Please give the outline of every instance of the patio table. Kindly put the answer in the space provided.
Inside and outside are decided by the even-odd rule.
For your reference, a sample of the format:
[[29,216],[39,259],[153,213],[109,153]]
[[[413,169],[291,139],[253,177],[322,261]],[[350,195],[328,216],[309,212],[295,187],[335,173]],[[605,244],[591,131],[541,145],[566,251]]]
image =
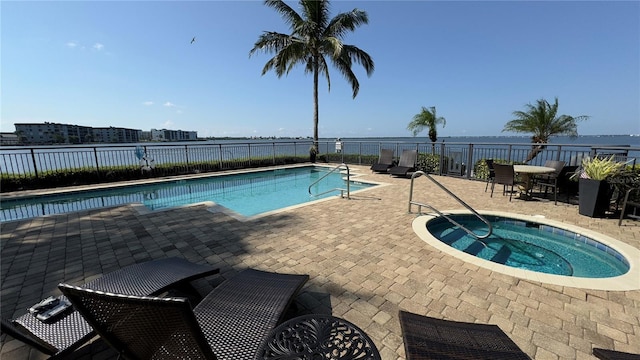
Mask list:
[[530,165],[514,165],[514,172],[520,175],[524,181],[524,188],[520,195],[520,199],[530,199],[529,193],[532,189],[532,175],[552,173],[556,171],[556,169],[551,167],[540,166]]
[[[199,278],[218,273],[219,269],[206,265],[196,264],[183,259],[174,257],[131,265],[102,276],[81,286],[90,289],[122,294],[144,296],[160,294],[170,288],[186,284],[190,281]],[[58,356],[71,352],[94,336],[94,330],[76,310],[71,309],[67,314],[51,322],[42,322],[29,312],[13,320],[2,320],[2,328],[4,332],[34,347],[47,354]],[[67,299],[61,295],[61,299]]]
[[382,360],[378,350],[367,334],[355,325],[348,321],[334,316],[322,314],[312,314],[299,316],[284,322],[273,330],[271,334],[263,343],[256,358],[265,360],[276,359],[331,359],[338,360],[343,359]]

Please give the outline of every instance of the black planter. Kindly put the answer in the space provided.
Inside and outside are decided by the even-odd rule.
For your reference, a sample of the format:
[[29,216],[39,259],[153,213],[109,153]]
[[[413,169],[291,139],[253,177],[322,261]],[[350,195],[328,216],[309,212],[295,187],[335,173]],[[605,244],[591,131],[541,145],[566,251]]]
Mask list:
[[310,161],[311,163],[315,163],[316,162],[316,158],[317,154],[316,152],[310,152]]
[[591,217],[604,217],[605,213],[608,209],[610,200],[610,187],[607,181],[587,179],[579,178],[579,214]]

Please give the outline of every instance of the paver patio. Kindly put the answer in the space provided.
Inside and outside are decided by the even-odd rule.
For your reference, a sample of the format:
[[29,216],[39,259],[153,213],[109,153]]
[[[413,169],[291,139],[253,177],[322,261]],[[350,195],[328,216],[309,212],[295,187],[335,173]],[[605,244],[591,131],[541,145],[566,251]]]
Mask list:
[[[534,359],[593,359],[592,348],[597,347],[640,353],[640,290],[622,292],[589,290],[537,283],[486,270],[444,254],[422,241],[412,230],[411,224],[416,215],[406,212],[410,180],[371,173],[367,167],[352,166],[352,171],[364,174],[363,178],[389,184],[355,194],[351,200],[335,198],[244,222],[218,212],[211,212],[201,205],[141,215],[132,205],[11,222],[1,223],[1,314],[3,318],[15,317],[46,296],[60,294],[56,287],[59,282],[80,284],[128,264],[173,256],[183,257],[197,263],[209,263],[221,269],[221,275],[197,281],[198,290],[204,294],[227,277],[247,267],[282,272],[309,274],[311,278],[297,299],[296,313],[329,313],[347,319],[362,328],[374,341],[385,360],[405,358],[398,316],[399,309],[451,320],[496,324]],[[579,215],[577,206],[559,202],[555,207],[552,201],[511,201],[496,191],[491,199],[483,182],[447,177],[435,177],[474,208],[537,215],[587,228],[640,248],[640,222],[627,220],[618,228],[616,219],[594,219]],[[429,182],[416,179],[415,200],[430,202],[440,209],[461,209],[459,205]],[[0,352],[1,359],[41,359],[47,357],[3,333]],[[99,339],[72,354],[75,359],[114,359],[118,356]]]

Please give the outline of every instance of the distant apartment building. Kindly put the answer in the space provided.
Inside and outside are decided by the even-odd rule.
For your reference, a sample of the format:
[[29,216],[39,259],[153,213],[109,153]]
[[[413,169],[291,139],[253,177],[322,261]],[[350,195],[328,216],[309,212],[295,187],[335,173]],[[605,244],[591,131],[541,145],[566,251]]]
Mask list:
[[11,133],[1,132],[0,135],[0,145],[6,145],[10,146],[11,145],[19,145],[19,142],[18,137],[15,133]]
[[151,132],[149,131],[142,131],[140,136],[140,140],[143,141],[151,141]]
[[193,131],[173,130],[162,129],[160,130],[155,129],[151,129],[151,141],[184,141],[197,140],[197,132]]
[[102,127],[98,128],[93,128],[93,132],[94,142],[113,143],[131,143],[140,141],[141,130],[124,128],[106,127]]
[[15,133],[20,143],[26,145],[65,144],[100,143],[128,143],[140,141],[141,130],[115,127],[102,127],[98,128],[76,125],[44,122],[46,123],[18,123],[14,124],[16,129]]

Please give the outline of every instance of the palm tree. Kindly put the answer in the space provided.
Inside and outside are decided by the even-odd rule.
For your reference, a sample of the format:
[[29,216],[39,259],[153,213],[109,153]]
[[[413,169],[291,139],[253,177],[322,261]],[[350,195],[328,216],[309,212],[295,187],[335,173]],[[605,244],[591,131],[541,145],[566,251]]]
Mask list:
[[302,16],[295,11],[282,0],[265,0],[264,4],[274,9],[281,14],[285,22],[290,26],[291,34],[266,31],[259,37],[249,55],[253,55],[257,51],[276,54],[263,66],[262,75],[273,69],[278,77],[289,73],[296,64],[304,64],[305,73],[313,73],[314,114],[313,121],[314,125],[313,146],[317,150],[318,142],[318,125],[319,119],[318,90],[319,74],[325,75],[330,90],[330,80],[327,59],[334,65],[350,84],[355,98],[359,91],[359,82],[351,68],[354,62],[358,63],[363,66],[368,76],[374,72],[374,63],[372,59],[367,53],[355,46],[342,43],[342,39],[347,32],[353,32],[359,25],[368,24],[368,16],[364,10],[355,9],[345,13],[341,13],[330,20],[329,13],[329,0],[299,0]]
[[407,128],[408,130],[412,131],[414,137],[419,133],[426,128],[428,128],[428,136],[432,143],[432,153],[435,153],[435,143],[437,140],[437,133],[436,126],[440,124],[444,127],[446,124],[446,119],[443,117],[437,117],[435,105],[428,109],[423,106],[421,112],[415,115],[412,120],[409,124]]
[[525,161],[526,163],[536,157],[546,146],[537,144],[546,144],[552,136],[561,135],[565,135],[571,137],[577,137],[577,122],[588,119],[590,116],[583,115],[574,117],[569,115],[558,115],[558,99],[556,96],[554,104],[551,104],[544,99],[537,100],[536,106],[529,104],[525,105],[527,111],[514,111],[512,115],[516,118],[509,121],[504,127],[503,132],[507,131],[521,133],[528,133],[532,134],[532,149]]

